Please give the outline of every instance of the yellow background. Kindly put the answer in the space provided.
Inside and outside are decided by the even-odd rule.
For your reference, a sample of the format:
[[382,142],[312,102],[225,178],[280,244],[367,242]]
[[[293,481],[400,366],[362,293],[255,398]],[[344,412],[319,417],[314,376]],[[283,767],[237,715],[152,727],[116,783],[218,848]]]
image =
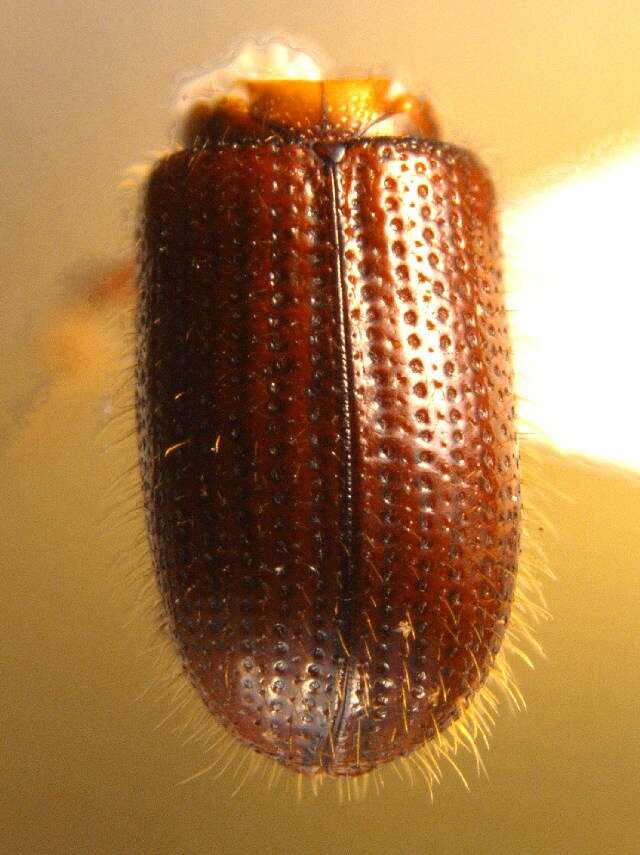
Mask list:
[[[431,804],[423,786],[388,777],[384,795],[340,806],[330,787],[298,804],[295,795],[251,777],[232,799],[233,774],[178,784],[212,759],[175,732],[173,720],[155,730],[172,705],[154,691],[136,701],[153,675],[152,663],[142,654],[149,617],[128,619],[136,596],[124,579],[132,537],[124,498],[109,516],[113,480],[131,463],[130,440],[103,452],[97,436],[110,395],[99,383],[56,383],[44,394],[27,334],[58,303],[79,263],[128,253],[136,204],[116,189],[124,168],[167,141],[169,94],[180,73],[217,59],[251,35],[288,34],[294,44],[316,46],[342,69],[390,71],[431,94],[446,137],[476,150],[494,173],[504,204],[555,176],[579,173],[593,151],[640,135],[640,13],[636,2],[494,2],[320,3],[88,2],[70,1],[5,5],[0,48],[3,141],[0,205],[3,209],[0,461],[0,554],[2,578],[2,753],[0,847],[6,853],[265,853],[632,853],[640,849],[638,695],[640,487],[634,474],[545,452],[542,507],[558,528],[540,535],[558,581],[546,587],[554,620],[538,632],[549,659],[519,673],[529,712],[515,716],[504,710],[485,760],[490,780],[475,778],[472,762],[463,762],[471,792],[450,771]],[[625,419],[625,400],[613,411],[600,411],[596,394],[593,415],[612,439],[638,427]],[[628,395],[637,396],[637,363],[615,366],[629,376]],[[602,282],[608,301],[616,298],[616,282]],[[633,277],[638,275],[633,253],[612,245],[611,252],[628,252]],[[621,213],[601,210],[594,198],[593,218]]]

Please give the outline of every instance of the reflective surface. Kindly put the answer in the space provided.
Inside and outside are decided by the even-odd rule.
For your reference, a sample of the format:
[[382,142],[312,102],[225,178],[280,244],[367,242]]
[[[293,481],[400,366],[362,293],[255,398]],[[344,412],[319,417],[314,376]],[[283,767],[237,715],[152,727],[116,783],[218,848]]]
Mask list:
[[295,769],[357,775],[433,739],[458,718],[487,676],[504,634],[514,588],[519,538],[519,493],[511,367],[491,183],[470,154],[435,140],[353,140],[339,146],[338,163],[303,144],[215,144],[174,154],[154,170],[146,197],[142,246],[139,405],[145,490],[157,570],[172,629],[190,673],[209,709],[247,743]]

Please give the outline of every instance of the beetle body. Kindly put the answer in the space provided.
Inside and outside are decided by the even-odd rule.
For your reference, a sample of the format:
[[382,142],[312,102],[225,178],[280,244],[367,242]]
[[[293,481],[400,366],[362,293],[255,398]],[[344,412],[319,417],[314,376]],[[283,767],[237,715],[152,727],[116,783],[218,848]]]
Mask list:
[[[246,744],[296,770],[340,776],[364,773],[431,740],[457,719],[486,679],[504,635],[513,592],[519,545],[519,486],[509,341],[504,310],[492,185],[484,169],[470,153],[436,139],[435,124],[415,99],[393,99],[387,80],[255,84],[246,105],[232,99],[193,111],[186,127],[185,147],[157,163],[147,183],[141,223],[138,334],[138,417],[143,485],[153,557],[168,621],[188,674],[214,717]],[[409,133],[375,136],[375,129],[394,111],[409,122]]]

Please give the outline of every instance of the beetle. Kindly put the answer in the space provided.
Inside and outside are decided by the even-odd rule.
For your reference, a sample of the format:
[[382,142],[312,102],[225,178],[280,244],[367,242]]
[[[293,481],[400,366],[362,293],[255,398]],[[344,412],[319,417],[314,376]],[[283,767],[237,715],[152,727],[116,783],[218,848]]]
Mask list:
[[234,79],[227,93],[187,97],[182,122],[183,146],[155,163],[144,190],[139,237],[137,349],[137,415],[141,472],[151,550],[167,621],[187,673],[213,717],[243,743],[295,771],[337,777],[360,775],[439,739],[473,703],[493,667],[509,620],[517,570],[520,536],[520,486],[510,341],[504,301],[493,183],[473,154],[440,139],[429,107],[387,79],[297,79],[294,69],[287,79]]

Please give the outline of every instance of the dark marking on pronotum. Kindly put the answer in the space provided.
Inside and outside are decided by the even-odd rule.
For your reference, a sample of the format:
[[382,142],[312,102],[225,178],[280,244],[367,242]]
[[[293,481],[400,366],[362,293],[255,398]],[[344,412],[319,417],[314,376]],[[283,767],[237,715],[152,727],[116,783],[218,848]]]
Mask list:
[[468,706],[489,675],[509,618],[519,549],[519,482],[509,337],[503,300],[493,188],[483,166],[468,152],[440,140],[428,107],[412,96],[396,93],[387,79],[244,81],[244,94],[194,100],[185,115],[183,147],[156,163],[146,186],[140,227],[137,398],[141,469],[153,558],[168,622],[188,674],[211,714],[242,742],[295,770],[340,776],[361,774],[440,737]]

